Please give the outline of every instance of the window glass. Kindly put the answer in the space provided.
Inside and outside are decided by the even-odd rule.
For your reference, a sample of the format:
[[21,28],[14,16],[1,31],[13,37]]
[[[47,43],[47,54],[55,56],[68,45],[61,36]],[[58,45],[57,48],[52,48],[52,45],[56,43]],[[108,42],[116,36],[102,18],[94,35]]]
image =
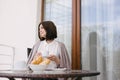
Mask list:
[[119,4],[120,0],[81,0],[82,2],[82,23],[82,67],[83,69],[94,70],[100,71],[101,75],[97,77],[87,78],[82,79],[85,80],[119,80],[120,78],[120,71],[119,73],[120,67],[120,57],[119,59],[120,53],[120,44],[119,46],[120,40],[120,19],[120,6]]

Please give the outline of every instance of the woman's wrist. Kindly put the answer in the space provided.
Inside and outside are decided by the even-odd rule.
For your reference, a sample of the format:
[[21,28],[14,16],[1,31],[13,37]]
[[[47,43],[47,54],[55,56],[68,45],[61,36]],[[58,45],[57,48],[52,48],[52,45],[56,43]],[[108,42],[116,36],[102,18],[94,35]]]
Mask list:
[[56,61],[55,61],[58,66],[60,63],[59,57],[58,59],[57,57]]

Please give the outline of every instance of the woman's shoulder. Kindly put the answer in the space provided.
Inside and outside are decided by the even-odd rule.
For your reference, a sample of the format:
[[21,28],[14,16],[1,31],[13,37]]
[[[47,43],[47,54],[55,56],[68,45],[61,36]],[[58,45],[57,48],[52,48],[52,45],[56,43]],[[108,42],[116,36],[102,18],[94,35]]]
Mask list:
[[33,44],[36,45],[40,43],[42,41],[39,40],[35,42],[37,43]]
[[56,43],[61,47],[61,46],[65,46],[64,43],[59,41],[55,40]]
[[37,42],[36,40],[36,42],[33,46],[35,47],[39,45],[41,42],[39,39]]

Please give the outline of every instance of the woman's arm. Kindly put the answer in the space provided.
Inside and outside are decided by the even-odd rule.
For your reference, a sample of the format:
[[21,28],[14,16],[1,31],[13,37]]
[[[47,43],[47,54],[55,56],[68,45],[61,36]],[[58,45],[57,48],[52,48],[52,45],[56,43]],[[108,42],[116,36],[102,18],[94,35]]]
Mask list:
[[59,41],[60,49],[60,67],[64,67],[70,69],[71,69],[71,64],[69,56],[66,48],[64,44],[60,42]]

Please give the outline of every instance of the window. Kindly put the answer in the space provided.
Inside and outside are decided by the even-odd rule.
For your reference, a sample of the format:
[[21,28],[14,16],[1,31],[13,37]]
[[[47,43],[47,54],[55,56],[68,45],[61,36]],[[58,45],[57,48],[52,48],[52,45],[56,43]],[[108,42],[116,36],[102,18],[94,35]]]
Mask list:
[[[82,68],[85,69],[93,70],[97,70],[101,72],[101,75],[98,77],[94,77],[88,80],[119,80],[120,78],[120,71],[119,73],[120,67],[120,57],[119,59],[120,53],[120,45],[119,47],[120,39],[120,33],[119,35],[120,29],[120,24],[119,26],[120,20],[120,9],[119,0],[81,0],[82,2],[82,39],[82,64],[83,64]],[[85,80],[87,79],[82,79]]]
[[71,56],[71,41],[72,27],[72,0],[45,0],[44,5],[44,16],[43,20],[50,20],[54,22],[56,24],[58,33],[58,37],[57,39],[62,42],[66,44],[65,45],[68,51],[70,58]]
[[80,0],[42,0],[41,17],[41,21],[46,20],[50,20],[54,21],[57,26],[58,32],[58,39],[64,43],[65,43],[66,46],[69,53],[69,55],[71,58],[72,65],[72,69],[80,69],[81,64],[80,59],[81,58],[80,51],[80,34],[81,36],[80,31]]

